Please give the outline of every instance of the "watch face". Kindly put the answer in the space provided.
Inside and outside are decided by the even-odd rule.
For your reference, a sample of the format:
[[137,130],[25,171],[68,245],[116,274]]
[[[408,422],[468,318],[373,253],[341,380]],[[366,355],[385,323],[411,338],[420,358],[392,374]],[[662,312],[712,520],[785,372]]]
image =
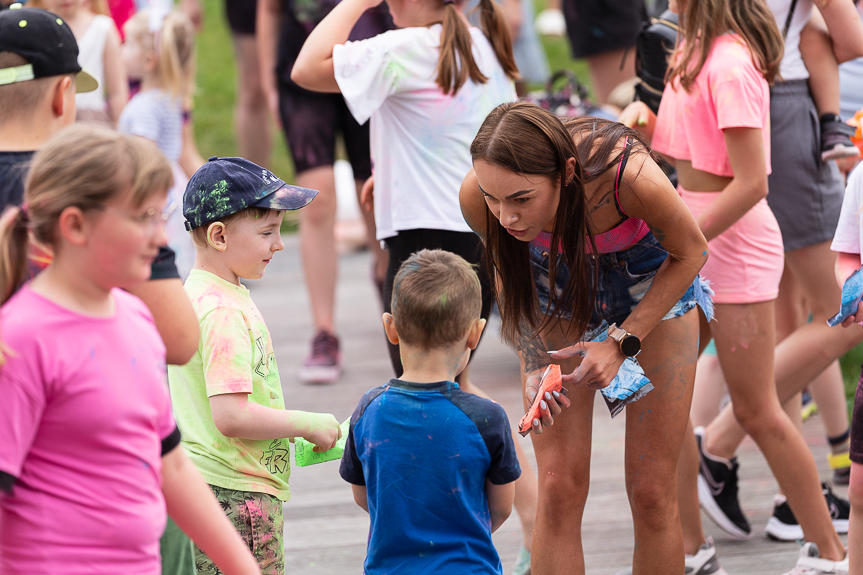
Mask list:
[[628,335],[620,342],[620,348],[624,355],[631,357],[637,356],[641,349],[641,343],[639,337],[632,335]]

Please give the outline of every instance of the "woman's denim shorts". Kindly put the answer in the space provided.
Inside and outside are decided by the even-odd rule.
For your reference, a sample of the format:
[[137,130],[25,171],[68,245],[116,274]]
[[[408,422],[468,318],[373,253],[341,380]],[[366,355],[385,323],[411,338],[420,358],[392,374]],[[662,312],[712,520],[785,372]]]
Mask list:
[[[669,255],[651,233],[647,233],[636,245],[618,252],[599,254],[590,260],[595,264],[591,268],[591,273],[599,272],[597,291],[589,328],[598,328],[603,322],[621,324],[641,300],[650,287],[657,271]],[[709,321],[713,316],[712,291],[706,281],[698,275],[686,292],[663,317],[663,321],[683,315],[697,305],[702,308]],[[542,314],[549,314],[550,287],[549,276],[549,254],[543,247],[530,243],[530,259],[533,265],[533,275]],[[570,278],[570,273],[559,253],[554,286],[559,297]],[[564,311],[560,317],[565,320],[572,320],[570,311]]]

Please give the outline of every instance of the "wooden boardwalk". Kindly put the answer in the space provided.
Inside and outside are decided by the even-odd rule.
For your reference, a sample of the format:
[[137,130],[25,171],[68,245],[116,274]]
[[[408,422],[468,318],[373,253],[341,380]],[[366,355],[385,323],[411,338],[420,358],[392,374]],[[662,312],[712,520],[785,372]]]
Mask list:
[[[370,280],[370,258],[365,252],[341,256],[337,294],[337,324],[342,343],[345,370],[342,379],[336,384],[311,386],[300,384],[295,374],[312,336],[311,316],[299,259],[296,236],[285,236],[286,249],[275,257],[264,279],[247,283],[272,332],[287,408],[332,412],[341,421],[349,417],[363,392],[385,382],[392,376],[380,322],[380,304]],[[368,515],[353,503],[350,486],[339,477],[337,462],[293,469],[291,479],[292,500],[285,505],[286,574],[361,574],[369,524]],[[633,542],[630,514],[623,483],[623,416],[612,422],[603,403],[597,401],[594,424],[591,487],[584,518],[584,545],[588,575],[610,575],[630,565]],[[749,541],[733,541],[705,517],[705,530],[717,543],[721,565],[732,575],[776,575],[792,569],[800,547],[795,543],[779,543],[768,540],[762,532],[772,511],[772,499],[777,487],[759,451],[748,439],[740,452],[741,504],[748,513],[755,533]],[[511,421],[518,421],[522,414],[517,357],[497,337],[497,322],[492,322],[472,364],[472,380],[505,407]],[[515,512],[493,537],[507,574],[511,572],[522,537]],[[812,445],[822,478],[829,478],[821,421],[815,416],[803,426],[807,441]],[[516,437],[532,457],[531,440]],[[836,492],[844,497],[847,490],[837,487]]]

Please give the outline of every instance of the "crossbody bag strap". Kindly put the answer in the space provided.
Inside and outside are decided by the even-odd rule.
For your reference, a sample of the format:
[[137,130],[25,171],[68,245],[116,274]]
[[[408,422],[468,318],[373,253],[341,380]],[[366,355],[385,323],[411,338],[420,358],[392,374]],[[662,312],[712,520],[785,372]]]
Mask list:
[[793,17],[796,7],[798,0],[792,0],[787,18],[786,19],[784,27],[782,32],[783,40],[787,39],[787,36]]

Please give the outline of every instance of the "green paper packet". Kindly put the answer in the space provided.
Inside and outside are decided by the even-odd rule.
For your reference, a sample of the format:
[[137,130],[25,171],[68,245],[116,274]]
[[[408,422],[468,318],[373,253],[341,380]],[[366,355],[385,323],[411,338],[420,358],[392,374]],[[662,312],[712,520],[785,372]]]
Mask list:
[[298,467],[302,467],[333,460],[341,459],[346,444],[349,428],[350,419],[343,422],[340,426],[342,434],[335,447],[325,452],[317,453],[313,451],[314,444],[302,438],[296,438],[294,444],[295,462]]

